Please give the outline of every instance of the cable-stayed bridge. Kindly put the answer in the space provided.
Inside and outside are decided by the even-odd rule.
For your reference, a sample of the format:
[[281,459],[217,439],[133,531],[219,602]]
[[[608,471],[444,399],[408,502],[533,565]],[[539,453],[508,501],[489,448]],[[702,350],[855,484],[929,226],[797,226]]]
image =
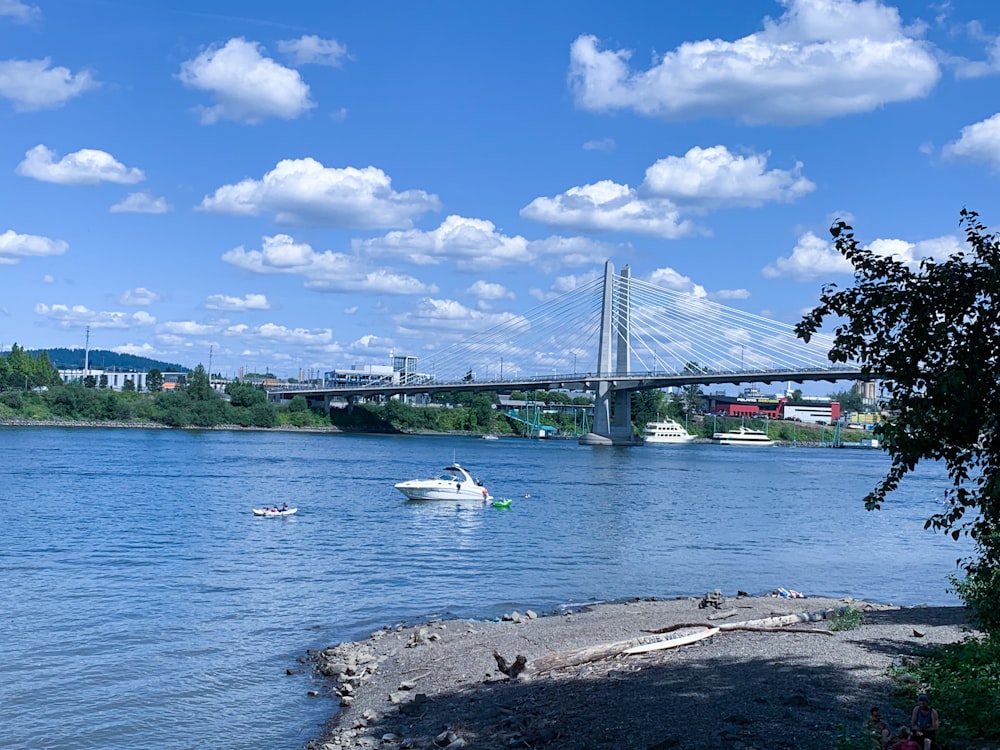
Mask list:
[[407,364],[389,376],[354,382],[328,382],[321,388],[271,389],[272,396],[290,398],[298,393],[314,398],[365,398],[450,391],[587,390],[595,395],[594,431],[580,439],[587,445],[633,445],[629,397],[634,390],[692,385],[854,380],[863,377],[857,362],[833,366],[828,357],[833,338],[817,334],[807,343],[795,336],[794,327],[633,278],[627,265],[617,276],[609,260],[603,276],[519,315],[513,315],[450,346],[430,351],[423,358],[402,358]]

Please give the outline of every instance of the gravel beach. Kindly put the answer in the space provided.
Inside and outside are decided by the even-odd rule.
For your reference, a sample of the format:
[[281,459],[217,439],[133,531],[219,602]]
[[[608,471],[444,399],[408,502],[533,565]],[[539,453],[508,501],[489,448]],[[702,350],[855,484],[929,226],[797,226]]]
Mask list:
[[[364,641],[341,644],[310,654],[318,670],[327,677],[342,706],[321,736],[308,744],[312,750],[355,748],[638,748],[646,750],[776,750],[832,747],[841,729],[860,730],[873,704],[894,728],[908,719],[892,705],[893,686],[886,669],[921,655],[928,646],[961,640],[968,632],[963,607],[902,607],[842,599],[737,596],[719,602],[707,597],[663,600],[641,599],[590,605],[552,613],[511,612],[500,621],[452,620],[383,628]],[[708,626],[721,630],[689,645],[631,655],[619,653],[630,644],[708,633]],[[863,624],[853,630],[830,631],[829,614],[848,606],[864,612]],[[744,623],[781,616],[790,621],[773,632],[744,628]],[[657,635],[650,633],[680,625],[692,626]],[[526,667],[508,669],[520,655]]]

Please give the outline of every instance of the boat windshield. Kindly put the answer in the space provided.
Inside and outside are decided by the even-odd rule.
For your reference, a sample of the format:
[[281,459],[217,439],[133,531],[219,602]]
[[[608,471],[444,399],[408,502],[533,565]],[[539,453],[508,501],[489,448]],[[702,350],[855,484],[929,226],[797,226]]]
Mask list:
[[455,475],[451,474],[442,474],[439,478],[440,480],[453,482],[460,481]]

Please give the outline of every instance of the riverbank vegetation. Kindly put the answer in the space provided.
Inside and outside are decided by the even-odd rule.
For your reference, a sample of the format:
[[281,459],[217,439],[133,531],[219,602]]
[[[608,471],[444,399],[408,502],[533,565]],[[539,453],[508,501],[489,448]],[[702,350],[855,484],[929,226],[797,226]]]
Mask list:
[[215,427],[223,425],[263,428],[283,426],[307,427],[330,426],[324,414],[310,410],[304,398],[298,396],[285,406],[279,407],[269,402],[263,388],[239,381],[228,384],[224,394],[212,389],[206,372],[200,364],[177,388],[166,389],[156,370],[149,372],[154,391],[140,393],[127,385],[122,391],[110,390],[99,383],[78,381],[64,383],[44,352],[33,358],[15,344],[9,353],[0,359],[0,420],[89,422],[133,424],[142,423],[172,427]]
[[[591,430],[592,398],[558,391],[514,391],[503,405],[497,392],[452,392],[435,394],[427,405],[412,405],[393,399],[380,403],[357,404],[353,409],[333,408],[328,416],[323,408],[314,407],[300,394],[281,406],[268,401],[265,389],[250,382],[238,380],[226,384],[223,394],[211,388],[206,370],[200,365],[178,382],[167,384],[156,367],[147,374],[148,392],[138,392],[127,378],[121,392],[94,378],[64,383],[44,351],[32,356],[15,344],[6,356],[0,356],[0,420],[59,421],[162,425],[169,427],[271,427],[336,428],[346,431],[494,434],[515,437],[576,437]],[[738,427],[742,420],[698,414],[702,395],[697,387],[688,387],[670,396],[657,389],[633,393],[631,409],[635,432],[640,435],[646,422],[669,417],[678,421],[697,437],[709,438],[713,433]],[[772,439],[791,444],[857,444],[865,432],[792,422],[754,420],[748,426],[766,430]]]
[[970,609],[970,621],[986,634],[986,638],[971,638],[959,646],[938,651],[906,671],[931,697],[944,721],[942,735],[952,732],[971,738],[999,738],[996,718],[1000,713],[1000,422],[1000,381],[995,370],[1000,348],[1000,235],[989,232],[976,213],[963,208],[959,215],[967,246],[941,261],[925,257],[917,266],[901,257],[885,255],[855,239],[853,227],[839,221],[830,228],[836,248],[854,268],[853,287],[825,286],[818,306],[798,324],[796,333],[807,342],[831,318],[837,325],[830,361],[859,363],[862,372],[882,379],[887,417],[873,431],[892,459],[888,472],[864,500],[869,510],[876,510],[922,460],[942,462],[952,483],[926,524],[957,539],[965,534],[973,540],[975,555],[963,561],[966,577],[955,581],[955,590]]

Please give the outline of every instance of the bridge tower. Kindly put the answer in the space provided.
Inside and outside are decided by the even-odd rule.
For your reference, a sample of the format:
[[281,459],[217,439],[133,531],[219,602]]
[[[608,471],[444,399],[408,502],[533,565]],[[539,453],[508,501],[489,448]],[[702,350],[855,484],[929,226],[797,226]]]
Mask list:
[[[620,277],[619,294],[615,296],[614,270],[611,261],[606,261],[605,272],[597,369],[599,379],[596,385],[593,424],[593,430],[580,438],[579,443],[583,445],[635,445],[641,442],[633,433],[630,414],[631,396],[629,391],[614,389],[615,375],[627,375],[630,367],[630,269],[627,265],[623,267]],[[616,353],[615,370],[611,371],[612,348]]]

